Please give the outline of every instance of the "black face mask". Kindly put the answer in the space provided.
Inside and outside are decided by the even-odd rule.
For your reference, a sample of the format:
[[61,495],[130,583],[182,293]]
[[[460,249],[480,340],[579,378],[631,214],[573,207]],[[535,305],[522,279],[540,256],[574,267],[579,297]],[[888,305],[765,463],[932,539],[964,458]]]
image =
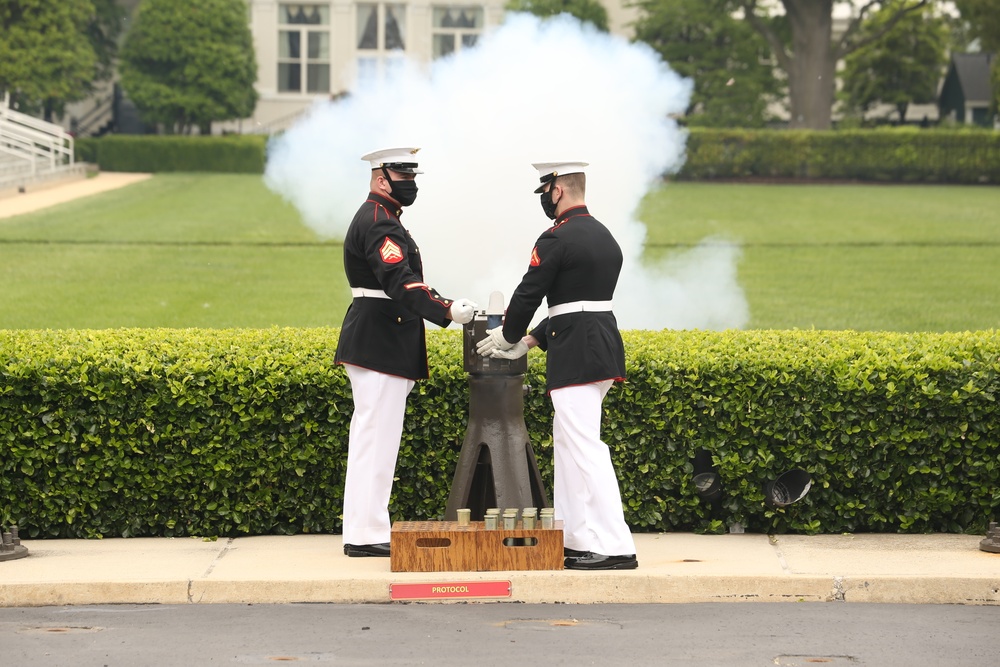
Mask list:
[[399,202],[400,206],[405,207],[413,204],[417,196],[418,188],[414,180],[394,180],[389,176],[388,172],[383,169],[383,173],[386,179],[390,184],[392,190],[391,194],[394,199]]
[[552,199],[552,188],[554,184],[554,178],[552,183],[547,191],[541,193],[540,198],[542,208],[545,214],[549,219],[553,220],[557,217],[556,212],[557,204]]
[[392,196],[399,202],[400,206],[406,207],[414,203],[417,196],[418,188],[414,180],[403,180],[401,181],[391,181],[392,187]]

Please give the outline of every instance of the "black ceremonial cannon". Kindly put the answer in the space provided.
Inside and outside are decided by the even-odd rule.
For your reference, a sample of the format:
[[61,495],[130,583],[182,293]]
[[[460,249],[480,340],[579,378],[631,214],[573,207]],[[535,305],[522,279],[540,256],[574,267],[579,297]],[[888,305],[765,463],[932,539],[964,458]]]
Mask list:
[[476,352],[476,343],[486,337],[486,330],[500,325],[503,309],[503,296],[496,292],[491,297],[489,311],[479,311],[463,331],[464,370],[469,373],[470,395],[469,420],[447,505],[445,519],[455,521],[460,508],[470,508],[472,520],[482,520],[488,507],[502,508],[549,507],[548,499],[524,422],[524,376],[527,370],[527,356],[512,360],[483,357]]

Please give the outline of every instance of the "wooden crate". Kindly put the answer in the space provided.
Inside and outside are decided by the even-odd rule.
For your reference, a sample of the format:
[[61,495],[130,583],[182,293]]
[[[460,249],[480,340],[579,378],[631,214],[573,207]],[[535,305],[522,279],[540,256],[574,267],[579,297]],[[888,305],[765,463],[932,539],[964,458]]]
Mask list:
[[556,521],[554,529],[483,530],[477,533],[478,545],[478,566],[480,571],[553,570],[562,570],[564,561],[562,521]]
[[392,572],[408,572],[542,570],[559,570],[563,568],[563,540],[562,521],[556,521],[554,529],[485,530],[483,522],[472,522],[470,526],[463,527],[452,521],[439,522],[424,521],[420,522],[397,522],[392,525],[390,566]]
[[391,571],[400,572],[476,571],[478,562],[476,535],[482,524],[474,522],[469,526],[460,526],[454,521],[438,522],[433,521],[399,522],[393,524],[390,537],[391,560]]

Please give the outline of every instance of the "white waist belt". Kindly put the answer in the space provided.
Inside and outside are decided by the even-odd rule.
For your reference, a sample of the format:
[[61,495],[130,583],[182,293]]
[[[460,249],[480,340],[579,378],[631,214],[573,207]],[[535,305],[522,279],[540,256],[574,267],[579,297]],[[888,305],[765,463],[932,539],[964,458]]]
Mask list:
[[390,299],[390,297],[384,291],[357,287],[352,287],[351,291],[354,298],[369,298]]
[[548,307],[548,317],[553,317],[564,314],[576,312],[607,312],[613,309],[613,301],[575,301]]

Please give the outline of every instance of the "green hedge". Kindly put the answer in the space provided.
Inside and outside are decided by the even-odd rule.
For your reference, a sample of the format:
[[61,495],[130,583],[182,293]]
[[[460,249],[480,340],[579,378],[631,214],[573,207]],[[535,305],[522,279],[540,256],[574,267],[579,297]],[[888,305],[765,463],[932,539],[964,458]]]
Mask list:
[[687,146],[687,159],[678,178],[697,180],[721,178],[839,179],[890,182],[922,182],[967,184],[1000,183],[1000,132],[985,130],[925,130],[918,128],[904,128],[873,130],[808,131],[802,130],[727,130],[691,128]]
[[[765,179],[826,179],[889,182],[916,182],[969,184],[1000,183],[1000,132],[977,129],[933,129],[906,128],[867,130],[807,131],[779,130],[724,130],[709,128],[690,128],[686,162],[677,178],[695,180],[760,178]],[[169,171],[264,173],[267,137],[255,135],[233,135],[222,137],[135,135],[116,135],[98,139],[77,139],[76,160],[97,164],[104,171],[160,172]]]
[[78,138],[75,143],[76,160],[96,164],[104,171],[153,173],[164,172],[190,172],[263,173],[265,162],[265,152],[267,137],[258,135],[234,135],[203,137],[198,136],[114,135],[97,139]]
[[[954,334],[885,334],[817,331],[673,332],[627,331],[628,382],[612,390],[605,403],[604,437],[614,452],[629,524],[638,532],[681,530],[720,531],[733,520],[756,532],[982,532],[1000,510],[1000,332]],[[337,329],[272,329],[258,330],[0,331],[0,526],[16,522],[29,537],[232,535],[339,531],[351,400],[345,373],[333,363]],[[468,395],[458,332],[435,331],[428,334],[433,377],[417,386],[409,400],[392,504],[394,517],[416,521],[442,515],[466,427]],[[524,417],[545,481],[551,490],[551,405],[544,393],[544,357],[532,352]],[[776,511],[764,505],[763,485],[794,466],[809,470],[814,489],[800,502]],[[716,512],[699,501],[691,481],[693,454],[702,447],[712,451],[727,494]]]

